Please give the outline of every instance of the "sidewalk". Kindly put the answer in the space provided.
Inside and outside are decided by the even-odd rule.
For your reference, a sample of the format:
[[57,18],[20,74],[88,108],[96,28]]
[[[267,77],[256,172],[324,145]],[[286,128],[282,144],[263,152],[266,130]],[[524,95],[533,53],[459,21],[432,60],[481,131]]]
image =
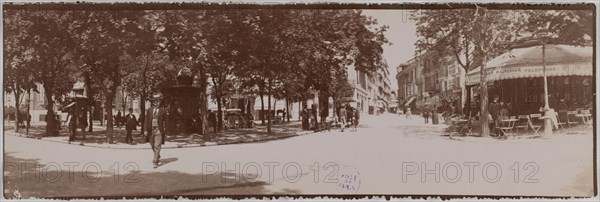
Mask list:
[[[272,126],[272,131],[271,136],[267,134],[266,126],[262,126],[258,125],[254,128],[231,129],[215,134],[209,128],[209,133],[215,137],[210,141],[204,141],[202,135],[180,135],[166,136],[165,143],[162,148],[165,149],[209,146],[233,144],[262,142],[286,138],[313,133],[313,131],[301,131],[300,121],[292,121],[291,123]],[[20,129],[19,133],[15,133],[12,127],[5,127],[4,134],[23,137],[38,139],[45,141],[91,147],[118,149],[151,149],[148,143],[145,142],[145,138],[141,136],[140,131],[133,131],[132,135],[134,143],[130,145],[125,143],[126,130],[115,128],[113,132],[113,140],[114,144],[107,144],[106,129],[101,126],[94,126],[94,132],[91,133],[87,132],[85,140],[81,140],[81,134],[79,130],[77,136],[78,140],[68,143],[68,134],[65,129],[61,130],[60,136],[48,137],[41,137],[45,130],[45,126],[39,127],[31,127],[29,136],[25,135],[25,129]]]
[[513,129],[512,134],[509,134],[508,137],[499,137],[495,136],[485,137],[480,136],[481,131],[481,127],[479,122],[474,122],[472,131],[470,135],[460,134],[459,132],[460,128],[456,126],[449,125],[446,131],[444,132],[446,136],[453,140],[475,142],[496,142],[500,140],[504,141],[508,141],[528,139],[536,140],[537,139],[548,139],[559,138],[567,136],[582,136],[593,135],[593,128],[583,125],[579,125],[557,129],[553,129],[553,135],[549,136],[544,136],[544,129],[542,128],[537,132],[543,136],[536,136],[532,129],[525,130],[521,130]]

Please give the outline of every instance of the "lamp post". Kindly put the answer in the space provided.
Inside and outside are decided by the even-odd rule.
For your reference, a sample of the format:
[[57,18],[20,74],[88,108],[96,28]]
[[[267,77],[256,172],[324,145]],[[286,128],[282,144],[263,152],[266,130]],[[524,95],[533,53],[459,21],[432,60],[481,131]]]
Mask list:
[[547,42],[546,39],[549,33],[543,30],[534,35],[537,37],[531,40],[520,41],[517,46],[516,44],[510,48],[518,48],[529,47],[539,45],[541,45],[542,51],[542,66],[544,94],[543,93],[544,99],[544,105],[542,109],[544,113],[543,120],[544,118],[544,136],[548,136],[553,135],[552,121],[551,117],[555,116],[554,112],[550,110],[549,102],[548,85],[546,71],[545,55]]
[[549,103],[548,86],[546,71],[545,58],[545,47],[546,43],[542,39],[542,60],[543,72],[544,92],[544,102],[545,104],[543,109],[544,113],[544,136],[548,136],[553,134],[551,118],[554,115],[552,111],[550,111]]

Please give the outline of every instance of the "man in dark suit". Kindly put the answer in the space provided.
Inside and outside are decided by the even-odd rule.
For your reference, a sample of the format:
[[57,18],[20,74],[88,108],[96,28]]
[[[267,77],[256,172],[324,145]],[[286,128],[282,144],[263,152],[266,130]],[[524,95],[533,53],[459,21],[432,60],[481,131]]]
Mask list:
[[166,126],[166,113],[164,109],[160,107],[160,101],[161,95],[156,95],[158,96],[154,96],[154,99],[152,103],[152,107],[147,110],[145,118],[145,123],[147,134],[150,136],[149,141],[154,154],[153,160],[154,168],[158,167],[160,158],[160,152],[161,148],[164,143],[165,132]]
[[129,144],[133,144],[132,133],[133,130],[137,130],[137,120],[135,116],[134,114],[133,116],[133,109],[131,108],[128,109],[129,113],[125,116],[125,125],[127,133],[126,132],[126,137],[125,142]]

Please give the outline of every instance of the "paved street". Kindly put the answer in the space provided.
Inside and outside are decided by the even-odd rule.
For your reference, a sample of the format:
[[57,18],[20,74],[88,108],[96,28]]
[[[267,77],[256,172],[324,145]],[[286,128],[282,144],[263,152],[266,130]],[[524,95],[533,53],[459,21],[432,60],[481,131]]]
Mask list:
[[[103,196],[263,194],[423,194],[566,196],[593,196],[593,143],[591,133],[574,135],[559,135],[542,139],[515,139],[501,140],[490,138],[467,138],[455,140],[443,135],[446,125],[424,125],[422,119],[416,116],[411,121],[389,113],[378,116],[363,116],[358,130],[322,132],[267,142],[201,147],[164,149],[161,155],[164,164],[156,169],[152,169],[152,151],[147,149],[127,150],[87,147],[6,135],[4,144],[5,148],[5,195],[12,196],[16,189],[22,197]],[[43,166],[35,170],[35,162]],[[69,165],[75,168],[69,173]]]

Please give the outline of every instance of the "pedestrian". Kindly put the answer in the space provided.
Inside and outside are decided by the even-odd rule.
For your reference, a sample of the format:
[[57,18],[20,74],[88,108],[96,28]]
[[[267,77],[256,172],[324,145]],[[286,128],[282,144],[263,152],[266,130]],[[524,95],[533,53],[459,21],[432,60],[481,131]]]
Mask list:
[[346,125],[347,111],[345,107],[341,107],[339,110],[339,115],[341,126],[341,132],[345,132],[344,131]]
[[406,112],[405,111],[406,117],[404,118],[408,119],[412,119],[411,114],[412,116],[411,108],[409,107],[407,107],[405,108]]
[[[498,122],[499,122],[498,118],[500,113],[501,106],[499,102],[499,97],[497,96],[495,96],[493,100],[488,106],[489,112],[492,118],[493,127],[495,128],[498,127]],[[497,133],[499,131],[494,131],[494,133]]]
[[356,130],[356,128],[359,122],[360,116],[359,111],[357,109],[353,109],[353,113],[354,117],[353,121],[355,130]]
[[126,115],[125,120],[126,135],[125,142],[129,144],[133,144],[132,133],[133,130],[137,130],[137,121],[136,117],[133,113],[133,109],[131,108],[128,109],[129,113]]
[[422,111],[422,115],[424,118],[424,122],[425,124],[429,123],[429,114],[430,116],[429,111],[430,110],[426,107],[425,106],[423,113]]
[[149,139],[150,145],[153,151],[153,161],[154,168],[157,168],[160,162],[160,154],[161,148],[164,143],[164,138],[166,134],[166,114],[165,110],[161,107],[160,100],[161,95],[155,95],[152,103],[152,107],[147,110],[145,124],[147,133],[150,137]]
[[29,129],[31,125],[31,114],[27,113],[27,120],[26,125],[27,123],[26,128]]
[[87,114],[84,107],[82,107],[79,114],[78,115],[78,126],[81,130],[82,139],[85,140],[86,138],[86,131],[85,131],[88,125],[87,120]]
[[303,108],[301,113],[302,121],[302,129],[305,130],[309,130],[309,113],[306,105],[303,105]]
[[121,111],[119,110],[116,115],[115,118],[114,123],[115,121],[116,127],[120,129],[121,128],[121,124],[122,120],[121,122],[122,116]]
[[217,131],[217,120],[216,113],[215,113],[211,110],[209,110],[208,119],[213,127],[214,129],[215,134]]
[[348,126],[353,124],[353,116],[354,118],[352,107],[349,106],[351,105],[346,105],[346,112],[347,110],[346,121]]
[[71,143],[71,142],[76,140],[77,122],[77,118],[76,111],[74,107],[71,107],[67,116],[67,121],[66,119],[67,126],[69,133],[69,138],[68,142]]

